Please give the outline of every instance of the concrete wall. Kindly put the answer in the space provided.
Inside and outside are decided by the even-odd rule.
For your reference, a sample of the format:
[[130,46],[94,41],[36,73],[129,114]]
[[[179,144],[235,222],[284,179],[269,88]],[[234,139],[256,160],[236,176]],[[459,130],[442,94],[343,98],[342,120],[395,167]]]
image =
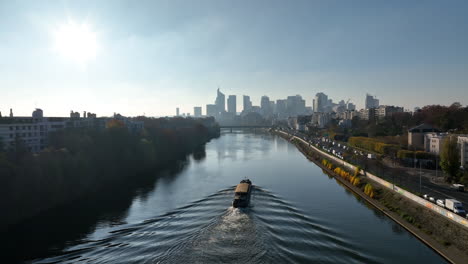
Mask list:
[[[453,213],[450,211],[436,205],[414,194],[396,186],[391,183],[384,180],[370,173],[361,170],[361,174],[370,179],[393,191],[398,193],[403,196],[431,210],[436,213],[441,215],[467,228],[468,228],[468,219],[462,217]],[[334,161],[339,164],[353,171],[357,168],[353,165],[321,150],[312,145],[310,145],[311,148],[319,152],[324,156],[329,159]],[[293,136],[298,140],[299,140],[308,145],[310,144],[299,137]],[[286,135],[288,135],[284,131],[278,131]]]

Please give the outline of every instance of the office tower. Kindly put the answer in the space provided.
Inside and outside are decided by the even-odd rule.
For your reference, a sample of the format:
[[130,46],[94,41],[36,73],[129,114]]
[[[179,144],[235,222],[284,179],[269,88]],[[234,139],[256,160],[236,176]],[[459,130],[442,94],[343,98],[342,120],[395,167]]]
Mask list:
[[236,100],[236,96],[234,95],[229,95],[227,100],[228,112],[231,113],[236,114],[237,112],[236,104],[237,104]]
[[294,96],[288,96],[286,100],[286,111],[290,116],[294,116],[304,114],[306,110],[305,106],[305,102],[300,95],[296,95]]
[[220,113],[222,113],[226,111],[225,102],[225,95],[221,92],[219,88],[217,90],[217,95],[215,103],[216,107],[217,106],[219,114]]
[[371,95],[367,94],[366,93],[365,105],[365,109],[375,108],[379,107],[379,100],[375,97]]
[[281,99],[276,101],[276,106],[275,113],[276,113],[280,116],[286,116],[286,100],[281,100]]
[[325,94],[320,92],[316,94],[313,105],[314,109],[313,108],[314,112],[324,112],[326,107],[328,104],[328,96]]
[[178,107],[176,109],[176,116],[179,116],[180,115],[180,111]]
[[201,117],[202,115],[202,107],[194,107],[194,116],[197,117]]
[[243,97],[243,111],[245,111],[246,112],[251,110],[252,108],[252,103],[249,96],[245,95]]
[[272,114],[271,107],[270,101],[268,96],[262,96],[261,99],[261,105],[260,105],[262,113],[265,116]]
[[206,115],[208,116],[217,117],[219,114],[218,110],[218,106],[214,104],[207,104],[206,107]]

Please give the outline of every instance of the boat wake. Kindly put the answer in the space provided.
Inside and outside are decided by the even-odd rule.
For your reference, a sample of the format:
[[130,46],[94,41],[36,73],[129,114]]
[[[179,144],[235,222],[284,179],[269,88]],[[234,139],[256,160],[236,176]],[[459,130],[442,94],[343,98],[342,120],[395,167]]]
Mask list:
[[[71,248],[62,255],[46,259],[33,261],[37,263],[198,263],[218,263],[222,262],[241,263],[290,262],[350,263],[373,263],[377,262],[346,239],[328,228],[325,221],[308,216],[284,200],[268,191],[257,187],[253,188],[250,206],[246,208],[234,208],[230,206],[234,192],[233,186],[173,211],[152,219],[114,231],[105,239],[97,241],[90,241]],[[341,250],[341,254],[335,253]]]

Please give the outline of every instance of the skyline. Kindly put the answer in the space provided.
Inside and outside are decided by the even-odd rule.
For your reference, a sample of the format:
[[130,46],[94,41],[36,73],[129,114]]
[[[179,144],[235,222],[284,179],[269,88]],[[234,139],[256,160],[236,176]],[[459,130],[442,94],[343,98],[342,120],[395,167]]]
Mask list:
[[[44,109],[48,116],[65,115],[71,111],[91,111],[103,116],[117,112],[130,116],[142,115],[153,116],[173,115],[177,106],[182,113],[193,112],[193,107],[215,102],[215,90],[219,85],[225,95],[250,95],[253,105],[259,105],[261,96],[266,95],[275,100],[299,93],[310,107],[315,93],[324,92],[336,101],[350,99],[359,108],[363,107],[365,93],[378,96],[382,104],[397,105],[409,108],[433,104],[449,105],[454,102],[468,105],[468,95],[465,91],[468,83],[468,37],[465,33],[468,20],[463,13],[468,5],[462,1],[452,1],[450,6],[434,1],[419,3],[394,2],[390,4],[361,1],[351,4],[338,1],[298,1],[291,5],[275,1],[260,1],[243,5],[224,1],[201,1],[194,3],[179,1],[139,2],[139,6],[123,1],[82,2],[54,1],[44,2],[23,1],[0,3],[0,14],[4,23],[0,23],[0,52],[3,62],[0,66],[0,110],[5,117],[11,107],[16,115],[29,115],[35,107]],[[87,27],[88,33],[81,35],[95,37],[94,53],[83,54],[79,59],[73,57],[75,47],[71,50],[57,47],[57,32],[70,22]],[[237,99],[237,109],[242,109],[242,100]]]

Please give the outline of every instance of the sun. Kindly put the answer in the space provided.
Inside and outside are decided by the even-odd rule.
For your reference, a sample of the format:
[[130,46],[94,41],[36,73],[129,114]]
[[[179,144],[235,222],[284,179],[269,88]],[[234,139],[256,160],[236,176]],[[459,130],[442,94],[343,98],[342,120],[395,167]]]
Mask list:
[[72,60],[80,64],[85,64],[96,57],[97,47],[96,33],[91,29],[90,25],[83,23],[77,23],[73,21],[69,21],[68,23],[62,25],[57,28],[54,33],[55,43],[55,50],[59,53],[64,57]]

